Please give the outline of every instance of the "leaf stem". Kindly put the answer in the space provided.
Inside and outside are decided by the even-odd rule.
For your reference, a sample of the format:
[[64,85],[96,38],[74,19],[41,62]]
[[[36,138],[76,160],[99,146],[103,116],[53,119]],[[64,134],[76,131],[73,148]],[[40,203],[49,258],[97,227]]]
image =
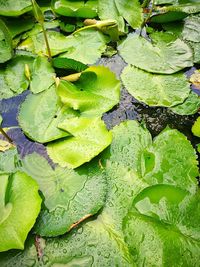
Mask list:
[[46,45],[48,54],[49,61],[53,60],[52,59],[51,51],[50,48],[47,36],[47,34],[46,30],[44,26],[44,23],[41,23],[42,30],[43,32]]
[[13,144],[13,141],[1,127],[0,130],[0,131],[3,136],[7,139],[10,144]]

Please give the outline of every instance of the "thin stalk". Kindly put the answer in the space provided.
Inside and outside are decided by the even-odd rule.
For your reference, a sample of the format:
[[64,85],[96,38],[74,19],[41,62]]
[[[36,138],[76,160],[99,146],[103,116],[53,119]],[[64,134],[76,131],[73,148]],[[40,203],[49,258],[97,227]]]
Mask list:
[[146,20],[145,18],[141,26],[141,33],[142,31],[142,30],[146,24],[149,20],[152,14],[154,7],[154,0],[152,2],[152,6],[149,13],[148,12],[148,17],[147,15]]
[[144,0],[143,5],[142,3],[141,7],[144,8],[148,7],[151,1],[152,0]]
[[1,127],[0,130],[0,131],[3,136],[7,139],[9,143],[13,145],[13,141],[6,133]]
[[46,45],[48,54],[49,61],[53,60],[52,59],[51,51],[50,48],[47,36],[46,30],[43,23],[41,23],[42,30],[43,32]]

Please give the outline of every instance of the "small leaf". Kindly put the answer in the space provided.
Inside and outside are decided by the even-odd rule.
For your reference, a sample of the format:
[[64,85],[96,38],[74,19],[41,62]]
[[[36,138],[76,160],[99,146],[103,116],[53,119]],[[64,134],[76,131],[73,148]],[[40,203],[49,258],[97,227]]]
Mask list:
[[32,4],[33,12],[35,19],[41,24],[45,23],[44,22],[44,16],[41,9],[35,0],[31,0]]
[[77,72],[79,72],[83,71],[88,68],[88,66],[80,62],[73,59],[67,58],[65,58],[57,57],[53,59],[53,66],[56,68],[69,70],[73,70]]
[[200,137],[200,118],[199,116],[192,127],[192,132],[195,136]]
[[38,193],[38,187],[36,183],[32,178],[21,172],[18,172],[12,175],[4,174],[0,175],[1,190],[0,199],[0,251],[5,251],[11,249],[23,249],[25,240],[29,231],[31,230],[40,211],[41,199]]
[[108,146],[109,146],[112,140],[112,136],[111,132],[108,132],[104,123],[100,118],[81,118],[76,118],[68,119],[58,125],[59,128],[70,133],[72,137],[67,138],[50,143],[47,147],[47,151],[51,159],[56,163],[63,167],[74,168],[78,167],[84,163],[89,161],[96,156],[101,152]]

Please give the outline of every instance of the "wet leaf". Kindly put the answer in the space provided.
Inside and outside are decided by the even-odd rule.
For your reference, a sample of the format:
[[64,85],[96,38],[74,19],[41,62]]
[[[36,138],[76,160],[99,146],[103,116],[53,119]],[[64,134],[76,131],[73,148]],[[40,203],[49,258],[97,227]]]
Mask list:
[[7,1],[1,0],[0,3],[0,15],[7,16],[20,16],[20,15],[25,13],[31,10],[32,9],[31,2],[30,0],[17,0],[19,1],[11,0],[5,0]]
[[42,57],[38,56],[34,61],[33,64],[33,68],[31,78],[30,86],[30,90],[35,94],[39,93],[48,89],[54,82],[55,72],[53,68],[47,58]]
[[1,190],[0,199],[0,205],[1,209],[0,216],[0,251],[5,251],[11,249],[24,249],[24,242],[26,238],[28,233],[32,228],[39,213],[40,209],[41,200],[38,193],[38,187],[36,183],[32,178],[21,172],[18,172],[12,175],[4,174],[0,175]]
[[76,170],[64,169],[57,167],[53,170],[44,158],[36,154],[32,154],[25,157],[23,161],[23,169],[37,181],[40,189],[44,197],[44,205],[35,226],[35,230],[39,235],[46,236],[57,236],[67,232],[84,220],[98,212],[104,204],[107,191],[106,186],[107,188],[106,178],[99,165],[97,160],[92,162],[90,165],[87,165]]
[[58,14],[63,16],[72,17],[91,18],[93,18],[97,16],[98,2],[97,0],[92,0],[84,1],[78,0],[80,1],[59,0],[53,0],[52,2],[53,10]]
[[[174,73],[180,70],[193,65],[193,56],[191,48],[185,43],[182,40],[178,39],[171,34],[159,32],[156,32],[152,34],[151,33],[152,43],[142,37],[135,35],[129,35],[129,37],[123,41],[119,47],[118,47],[120,54],[124,59],[128,63],[147,71],[155,73],[168,74]],[[145,46],[145,51],[143,50]]]
[[122,76],[121,74],[122,81],[129,92],[132,95],[138,100],[141,101],[150,106],[161,106],[170,107],[174,106],[178,104],[182,104],[186,98],[188,98],[190,91],[190,85],[184,73],[179,73],[171,75],[152,74],[139,69],[133,66],[128,65],[123,71]]
[[58,100],[55,87],[54,85],[47,90],[37,94],[32,94],[28,95],[25,101],[21,105],[19,114],[18,118],[20,126],[26,135],[30,138],[40,143],[44,143],[64,137],[69,136],[67,132],[57,128],[58,124],[67,118],[73,117],[76,115],[75,111],[69,109],[63,106]]
[[10,33],[4,22],[0,19],[0,63],[3,63],[9,60],[13,55],[13,50],[12,46],[11,37]]
[[200,118],[199,116],[192,127],[192,132],[195,136],[200,137]]
[[78,81],[73,84],[67,81],[61,81],[58,87],[57,91],[62,103],[69,107],[80,111],[82,115],[87,116],[101,116],[105,112],[109,110],[119,102],[120,88],[120,82],[116,79],[115,74],[111,72],[108,68],[101,66],[92,66],[83,71]]
[[173,107],[170,109],[175,113],[181,115],[191,115],[197,113],[200,108],[200,100],[199,96],[195,93],[191,91],[189,95],[183,103]]
[[[95,30],[86,30],[81,32],[74,35],[65,36],[58,32],[54,31],[47,31],[47,36],[51,50],[52,57],[53,56],[63,53],[62,57],[70,58],[81,62],[85,64],[92,64],[96,62],[98,58],[100,58],[102,53],[106,50],[106,44],[109,40],[109,38],[101,33]],[[21,50],[26,50],[36,54],[43,55],[47,56],[48,54],[46,50],[44,38],[43,34],[44,33],[40,32],[29,37],[21,43],[17,48]],[[84,51],[84,53],[81,52]]]
[[63,167],[74,168],[78,167],[84,163],[89,161],[96,156],[101,152],[108,146],[109,146],[112,140],[112,136],[111,132],[108,132],[104,123],[100,118],[86,118],[82,117],[76,118],[67,119],[63,122],[58,125],[59,128],[67,132],[73,136],[48,144],[47,149],[48,154],[53,161]]
[[140,28],[141,25],[143,21],[143,18],[142,9],[138,0],[128,0],[130,1],[122,0],[115,0],[115,3],[120,15],[124,17],[124,18],[129,24],[133,29]]

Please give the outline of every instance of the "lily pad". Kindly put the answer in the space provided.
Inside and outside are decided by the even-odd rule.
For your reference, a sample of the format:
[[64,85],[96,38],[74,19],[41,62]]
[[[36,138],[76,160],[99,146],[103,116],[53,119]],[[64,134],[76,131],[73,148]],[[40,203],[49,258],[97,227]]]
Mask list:
[[175,113],[181,115],[191,115],[197,113],[200,108],[200,99],[199,97],[196,93],[192,92],[191,91],[188,97],[183,103],[173,107],[171,107],[171,110]]
[[84,70],[88,68],[88,66],[79,61],[73,60],[75,59],[57,57],[53,59],[53,66],[56,68],[61,69],[72,70],[78,72],[84,71]]
[[120,84],[119,80],[115,76],[115,74],[111,72],[108,68],[101,66],[91,66],[81,73],[81,75],[77,82],[74,83],[74,84],[67,81],[60,81],[57,91],[62,103],[69,107],[80,111],[82,115],[87,116],[101,116],[105,112],[109,110],[119,102],[120,94]]
[[109,146],[112,140],[112,136],[111,132],[108,132],[104,123],[100,118],[87,118],[82,117],[78,118],[74,118],[68,119],[58,125],[59,128],[67,132],[73,136],[64,139],[53,142],[47,145],[47,150],[48,154],[53,161],[63,167],[74,168],[78,167],[84,163],[89,161],[96,156],[101,152],[108,146]]
[[3,63],[9,60],[13,55],[13,51],[11,37],[10,33],[4,22],[0,19],[0,63]]
[[[191,48],[185,43],[181,40],[177,38],[173,35],[168,33],[156,32],[152,34],[151,33],[152,43],[144,38],[137,35],[132,35],[130,34],[128,38],[124,40],[118,48],[121,56],[123,57],[126,62],[149,72],[165,74],[171,74],[183,69],[189,67],[193,65],[193,54]],[[143,50],[145,46],[145,51]]]
[[54,82],[55,72],[49,61],[48,63],[48,59],[43,57],[38,56],[34,61],[31,75],[30,90],[35,94],[39,93],[48,89]]
[[14,147],[2,153],[1,151],[0,154],[0,174],[5,173],[12,173],[18,170],[19,166],[18,164],[19,162],[19,158],[17,150],[15,147]]
[[186,98],[188,98],[190,91],[190,85],[184,73],[179,73],[171,75],[152,74],[139,69],[133,66],[128,65],[123,71],[122,76],[121,74],[122,81],[129,92],[132,95],[138,100],[141,101],[150,106],[161,106],[170,107],[174,106],[178,104],[182,104]]
[[69,136],[69,133],[57,128],[58,124],[67,118],[73,117],[76,115],[75,111],[69,109],[65,107],[60,103],[57,95],[55,86],[53,85],[47,90],[37,94],[31,94],[27,96],[26,100],[22,103],[18,117],[19,122],[20,126],[26,135],[30,138],[40,143],[44,143],[64,137]]
[[195,136],[200,137],[200,118],[199,116],[192,127],[192,132]]
[[30,0],[18,0],[17,2],[14,0],[5,0],[7,1],[1,0],[0,3],[0,15],[7,16],[18,16],[23,14],[31,10],[32,9],[31,2]]
[[97,16],[98,5],[98,1],[96,0],[80,1],[82,0],[77,1],[61,0],[53,0],[52,3],[53,10],[58,14],[63,16],[72,17],[91,18],[93,18]]
[[107,191],[107,184],[105,175],[99,165],[97,160],[87,165],[76,170],[64,169],[57,167],[53,170],[44,158],[36,154],[32,154],[25,157],[23,161],[23,169],[37,181],[44,198],[44,204],[34,229],[39,235],[46,236],[55,236],[63,234],[67,232],[84,220],[98,212],[104,204]]
[[5,80],[5,70],[0,70],[0,89],[1,87],[0,94],[0,99],[8,98],[12,97],[15,93],[12,91],[8,85]]
[[38,193],[38,187],[36,183],[32,178],[21,172],[18,172],[12,175],[4,174],[0,175],[1,190],[0,207],[1,205],[0,220],[0,251],[5,251],[11,249],[24,249],[24,242],[26,238],[28,233],[32,228],[39,213],[40,209],[41,199]]

